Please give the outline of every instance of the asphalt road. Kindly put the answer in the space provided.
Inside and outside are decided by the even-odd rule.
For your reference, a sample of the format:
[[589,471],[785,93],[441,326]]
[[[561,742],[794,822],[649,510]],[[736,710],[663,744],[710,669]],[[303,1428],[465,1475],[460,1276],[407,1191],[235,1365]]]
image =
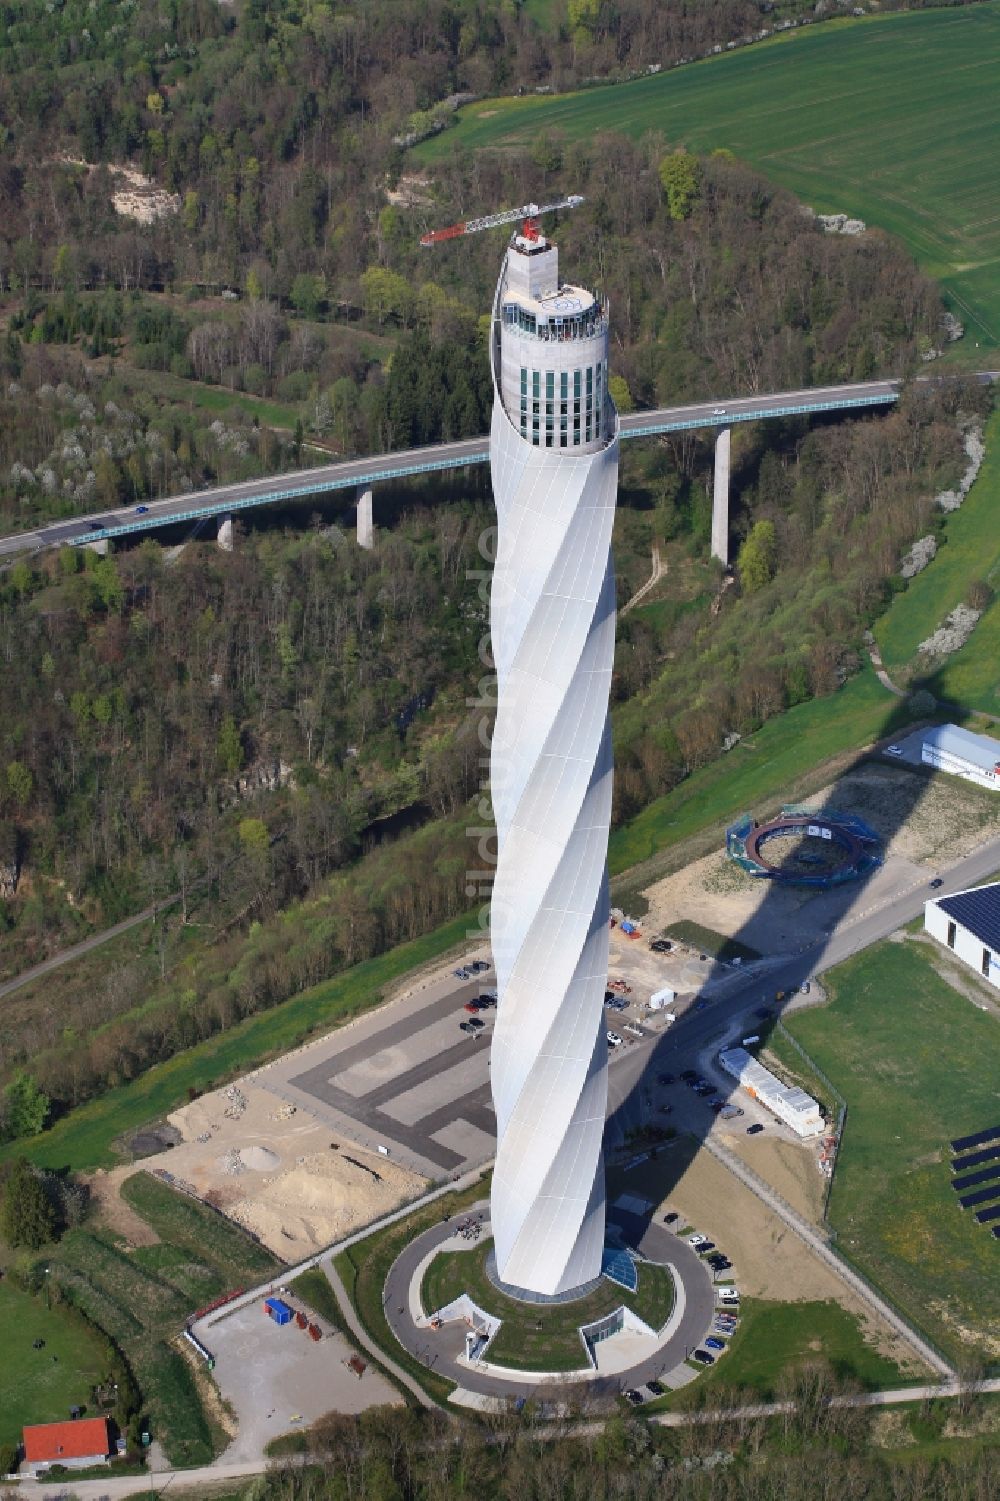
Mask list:
[[[649,1037],[630,1049],[609,1072],[609,1114],[633,1091],[654,1060],[657,1069],[682,1053],[693,1056],[719,1034],[732,1032],[738,1019],[747,1020],[753,1009],[764,1001],[771,1003],[777,989],[793,995],[801,984],[882,939],[918,916],[930,896],[944,896],[968,887],[1000,870],[1000,839],[993,839],[951,866],[943,876],[942,888],[932,893],[927,880],[884,905],[847,913],[829,938],[767,968],[765,975],[734,971],[731,984],[701,1012],[689,1011],[667,1033]],[[860,889],[859,902],[864,903],[864,888]]]
[[[147,502],[141,515],[135,506],[107,510],[0,538],[0,558],[55,545],[151,531],[157,527],[342,489],[350,489],[412,475],[434,473],[488,461],[489,440],[487,435],[478,438],[351,460]],[[747,397],[731,398],[630,414],[621,418],[621,438],[648,436],[665,432],[714,427],[784,415],[812,413],[892,403],[898,396],[899,381],[875,381]]]
[[[530,1397],[538,1395],[538,1383],[508,1380],[458,1361],[449,1352],[449,1343],[455,1347],[454,1326],[449,1325],[437,1333],[414,1327],[408,1312],[410,1285],[420,1263],[433,1247],[455,1234],[452,1223],[440,1223],[410,1242],[389,1271],[384,1296],[385,1316],[397,1339],[411,1354],[457,1386],[483,1396]],[[690,1350],[696,1347],[709,1332],[715,1308],[715,1296],[709,1270],[692,1248],[655,1221],[650,1223],[639,1241],[639,1249],[650,1261],[673,1265],[683,1285],[685,1300],[679,1324],[665,1345],[645,1361],[627,1371],[588,1379],[587,1388],[595,1395],[616,1395],[625,1385],[637,1387],[681,1364]],[[485,1201],[466,1212],[473,1213],[480,1209],[488,1214],[489,1204]],[[460,1329],[457,1348],[463,1344]]]

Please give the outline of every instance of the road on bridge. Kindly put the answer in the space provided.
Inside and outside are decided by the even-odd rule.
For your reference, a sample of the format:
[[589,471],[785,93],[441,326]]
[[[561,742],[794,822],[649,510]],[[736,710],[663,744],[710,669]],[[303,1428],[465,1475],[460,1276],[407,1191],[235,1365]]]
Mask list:
[[[142,507],[118,508],[62,521],[0,539],[0,559],[65,543],[75,544],[151,531],[162,525],[184,523],[343,489],[357,489],[390,480],[442,472],[489,461],[489,439],[486,435],[476,438],[350,460],[146,502]],[[634,413],[621,417],[621,438],[626,439],[701,428],[723,428],[733,423],[890,404],[898,398],[901,381],[886,380],[703,402],[691,405]]]

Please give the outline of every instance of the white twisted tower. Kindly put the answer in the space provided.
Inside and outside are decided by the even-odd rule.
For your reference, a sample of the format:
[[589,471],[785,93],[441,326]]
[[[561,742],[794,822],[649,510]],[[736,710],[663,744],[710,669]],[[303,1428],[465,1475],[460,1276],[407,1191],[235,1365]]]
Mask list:
[[490,762],[498,844],[491,927],[500,1001],[492,1048],[492,1086],[499,1135],[492,1191],[492,1221],[499,1277],[509,1285],[543,1296],[572,1290],[600,1275],[605,1215],[602,1139],[606,1113],[607,1053],[602,1011],[607,974],[609,905],[606,861],[613,778],[608,706],[615,633],[615,592],[611,547],[618,469],[618,420],[607,391],[608,309],[583,288],[559,285],[557,251],[530,224],[509,246],[495,299],[491,353],[495,394],[489,451],[499,530],[491,602],[492,641],[498,680],[498,709]]

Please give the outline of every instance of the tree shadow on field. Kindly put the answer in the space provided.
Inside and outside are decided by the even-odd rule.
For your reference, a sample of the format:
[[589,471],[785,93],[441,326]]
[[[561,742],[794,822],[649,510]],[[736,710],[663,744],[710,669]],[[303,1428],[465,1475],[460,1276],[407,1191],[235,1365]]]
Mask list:
[[[835,814],[857,815],[879,835],[885,862],[841,884],[813,890],[793,883],[793,877],[814,870],[822,840],[805,838],[798,850],[782,850],[779,838],[763,849],[776,872],[766,880],[764,897],[721,951],[733,955],[749,950],[762,955],[759,959],[714,958],[703,950],[691,954],[687,970],[702,971],[692,999],[691,987],[678,993],[678,1020],[654,1039],[631,1042],[609,1072],[609,1098],[605,1142],[608,1177],[609,1222],[617,1224],[630,1244],[637,1245],[658,1206],[671,1194],[714,1128],[722,1142],[739,1149],[750,1125],[762,1124],[767,1137],[791,1138],[790,1128],[783,1126],[719,1067],[718,1052],[754,1035],[763,1044],[789,1009],[813,1003],[802,991],[815,989],[815,975],[915,916],[926,899],[960,889],[970,882],[946,877],[938,893],[929,887],[936,870],[888,857],[889,846],[926,798],[934,771],[919,764],[920,744],[916,725],[949,717],[937,711],[919,721],[904,699],[889,704],[876,741],[840,773],[826,796],[805,804],[821,823]],[[656,1199],[641,1218],[615,1207],[621,1194]],[[777,813],[772,802],[750,810],[734,808],[730,824],[746,811],[763,825]],[[744,1112],[735,1118],[723,1121],[711,1102],[720,1099]],[[624,1016],[609,1009],[605,1025],[622,1035]],[[650,929],[634,945],[646,949],[659,933]],[[669,1148],[657,1148],[671,1126],[677,1134]],[[701,1096],[694,1089],[697,1078],[713,1086]],[[893,905],[905,896],[910,910],[900,915]],[[646,1000],[636,980],[631,1000]],[[752,1170],[754,1153],[738,1153]],[[905,754],[886,753],[899,740]],[[686,1082],[678,1076],[691,1069],[696,1076]],[[739,1266],[719,1275],[738,1278]],[[622,973],[628,975],[628,955],[623,954]],[[609,978],[617,977],[613,952]]]

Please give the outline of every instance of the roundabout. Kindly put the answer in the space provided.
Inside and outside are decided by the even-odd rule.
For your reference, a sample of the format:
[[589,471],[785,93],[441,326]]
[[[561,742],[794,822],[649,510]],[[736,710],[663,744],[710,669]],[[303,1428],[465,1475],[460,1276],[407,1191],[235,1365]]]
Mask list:
[[637,1288],[633,1291],[605,1277],[579,1298],[556,1305],[537,1306],[510,1297],[491,1283],[486,1266],[491,1248],[488,1205],[484,1200],[456,1222],[445,1221],[415,1238],[391,1266],[384,1289],[385,1316],[395,1337],[411,1356],[458,1387],[451,1400],[468,1405],[531,1396],[543,1385],[585,1385],[593,1395],[612,1396],[656,1378],[670,1387],[683,1385],[696,1374],[684,1361],[709,1330],[716,1302],[708,1269],[691,1248],[655,1221],[645,1228],[636,1245]]

